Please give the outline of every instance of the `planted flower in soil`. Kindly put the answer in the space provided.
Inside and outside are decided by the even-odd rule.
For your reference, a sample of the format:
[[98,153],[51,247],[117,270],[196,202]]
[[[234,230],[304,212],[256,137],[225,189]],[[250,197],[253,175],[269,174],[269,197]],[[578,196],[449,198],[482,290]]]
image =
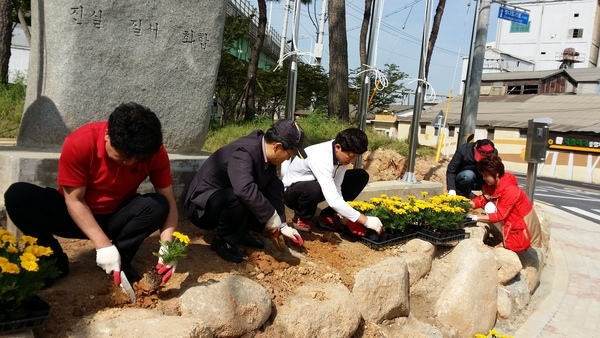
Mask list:
[[8,231],[4,229],[0,229],[0,316],[5,316],[17,312],[21,312],[28,309],[22,309],[29,299],[34,298],[44,285],[44,280],[54,278],[57,276],[59,272],[54,265],[54,261],[47,259],[40,259],[40,257],[49,256],[52,254],[52,250],[47,247],[36,245],[38,239],[30,236],[22,235],[19,241]]
[[[174,272],[174,267],[180,259],[184,258],[188,255],[186,253],[190,240],[188,236],[175,231],[173,234],[173,241],[159,241],[161,246],[159,252],[152,253],[159,258],[159,265],[173,267]],[[150,272],[144,274],[144,278],[142,280],[143,284],[140,288],[145,289],[149,292],[156,291],[160,287],[162,276],[158,274],[157,269],[151,269]]]

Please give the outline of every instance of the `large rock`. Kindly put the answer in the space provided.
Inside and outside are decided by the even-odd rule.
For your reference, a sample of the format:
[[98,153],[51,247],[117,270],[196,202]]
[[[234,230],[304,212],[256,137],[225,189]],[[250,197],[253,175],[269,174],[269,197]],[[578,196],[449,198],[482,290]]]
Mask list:
[[167,1],[152,0],[144,1],[86,0],[75,2],[33,0],[32,5],[32,37],[25,108],[17,145],[28,148],[59,148],[67,134],[87,122],[103,120],[122,102],[134,101],[148,107],[158,115],[163,125],[164,142],[169,152],[186,154],[199,153],[205,139],[211,111],[213,94],[220,58],[227,0]]
[[434,245],[426,241],[419,239],[415,239],[406,243],[402,248],[402,254],[400,255],[406,262],[409,273],[409,282],[410,286],[414,285],[419,280],[428,273],[430,272],[434,256],[436,251]]
[[402,258],[392,257],[372,266],[359,271],[355,276],[355,282],[352,291],[354,297],[364,318],[374,322],[379,323],[386,319],[391,319],[403,316],[408,316],[410,311],[409,294],[409,274],[406,262]]
[[496,260],[490,248],[476,241],[462,240],[454,249],[450,255],[450,260],[452,264],[451,273],[447,279],[443,290],[435,306],[436,317],[440,322],[455,328],[461,336],[469,337],[477,333],[486,332],[494,326],[497,310],[497,299],[498,273],[496,267]]
[[498,248],[493,248],[493,253],[497,259],[498,267],[498,280],[501,285],[506,285],[506,283],[515,277],[523,267],[518,255],[514,252],[501,247],[496,247]]
[[276,337],[305,338],[323,337],[332,338],[347,338],[352,336],[357,329],[361,319],[360,311],[351,293],[345,286],[338,284],[312,282],[298,288],[294,293],[287,298],[284,304],[277,309],[277,314],[273,323],[273,327],[268,336]]
[[213,336],[210,330],[201,321],[201,319],[194,319],[189,317],[165,316],[158,312],[146,309],[128,308],[121,309],[106,309],[83,319],[73,331],[73,334],[69,337],[95,337],[99,338],[120,337],[179,338],[212,338]]
[[238,337],[255,330],[264,324],[271,314],[272,302],[269,295],[265,289],[257,283],[245,277],[232,275],[219,280],[208,280],[186,290],[181,297],[181,307],[182,315],[201,320],[209,327],[216,337]]
[[532,295],[537,288],[540,282],[540,279],[543,267],[545,263],[545,256],[543,250],[544,249],[540,249],[532,247],[524,251],[519,252],[518,256],[522,264],[523,268],[521,271],[522,278],[526,281],[530,292]]

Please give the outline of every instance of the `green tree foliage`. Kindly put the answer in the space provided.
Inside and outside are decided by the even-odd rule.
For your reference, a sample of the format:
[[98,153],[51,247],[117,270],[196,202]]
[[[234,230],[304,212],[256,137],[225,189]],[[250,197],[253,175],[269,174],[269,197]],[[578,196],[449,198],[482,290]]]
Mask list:
[[[380,70],[387,78],[388,82],[388,86],[382,89],[377,89],[373,97],[373,92],[377,86],[372,72],[368,73],[371,77],[371,91],[368,98],[373,98],[368,106],[367,110],[371,111],[376,108],[385,109],[391,104],[402,98],[401,91],[407,90],[402,83],[399,83],[400,80],[407,78],[407,74],[399,70],[399,67],[395,64],[384,64],[385,69]],[[361,77],[359,74],[361,68],[357,68],[351,71],[350,82],[350,91],[349,100],[352,105],[358,106],[359,102],[361,87]]]

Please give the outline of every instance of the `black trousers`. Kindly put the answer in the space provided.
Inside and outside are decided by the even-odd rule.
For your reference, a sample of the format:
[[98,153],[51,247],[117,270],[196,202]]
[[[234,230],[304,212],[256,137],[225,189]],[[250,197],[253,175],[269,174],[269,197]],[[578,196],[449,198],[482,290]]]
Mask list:
[[[38,245],[50,247],[53,251],[53,257],[58,257],[65,254],[54,235],[67,238],[88,239],[71,218],[67,210],[64,197],[54,188],[44,188],[25,182],[18,182],[11,185],[4,194],[6,210],[8,215],[12,221],[24,234],[38,238]],[[169,205],[167,199],[162,195],[155,193],[142,195],[138,194],[133,196],[121,205],[114,213],[103,215],[93,215],[101,228],[119,251],[122,264],[130,264],[132,260],[145,238],[163,226],[169,213]]]
[[[287,207],[294,210],[297,216],[304,219],[309,219],[313,217],[320,202],[326,201],[318,181],[313,181],[306,181],[293,183],[290,187],[287,188],[284,194],[284,202]],[[369,174],[363,169],[351,169],[346,171],[341,185],[342,195],[345,201],[352,201],[359,195],[367,184],[369,179]],[[327,207],[322,211],[322,215],[330,215],[336,213],[331,207]]]
[[212,194],[209,199],[205,208],[204,213],[200,218],[197,216],[196,205],[190,203],[187,211],[188,217],[193,224],[200,228],[210,230],[217,229],[217,235],[229,243],[235,245],[240,245],[244,244],[248,230],[262,232],[264,227],[255,216],[238,198],[234,193],[232,188],[228,188],[219,190]]

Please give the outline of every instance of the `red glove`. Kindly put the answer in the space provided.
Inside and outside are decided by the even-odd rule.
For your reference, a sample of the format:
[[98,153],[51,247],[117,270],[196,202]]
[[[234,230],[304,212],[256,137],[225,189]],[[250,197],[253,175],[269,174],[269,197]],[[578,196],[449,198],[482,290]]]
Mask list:
[[364,237],[366,233],[366,228],[363,224],[356,222],[354,222],[348,219],[346,223],[346,225],[352,233],[359,236]]
[[[170,279],[175,271],[177,263],[175,260],[175,262],[171,262],[168,264],[163,264],[165,263],[162,258],[162,257],[159,256],[158,262],[156,266],[157,272],[158,274],[162,276],[162,284],[166,284]],[[161,245],[159,252],[160,255],[166,253],[167,249],[163,246]]]
[[162,276],[162,284],[166,284],[170,279],[175,271],[176,265],[165,265],[160,262],[156,264],[157,273]]

